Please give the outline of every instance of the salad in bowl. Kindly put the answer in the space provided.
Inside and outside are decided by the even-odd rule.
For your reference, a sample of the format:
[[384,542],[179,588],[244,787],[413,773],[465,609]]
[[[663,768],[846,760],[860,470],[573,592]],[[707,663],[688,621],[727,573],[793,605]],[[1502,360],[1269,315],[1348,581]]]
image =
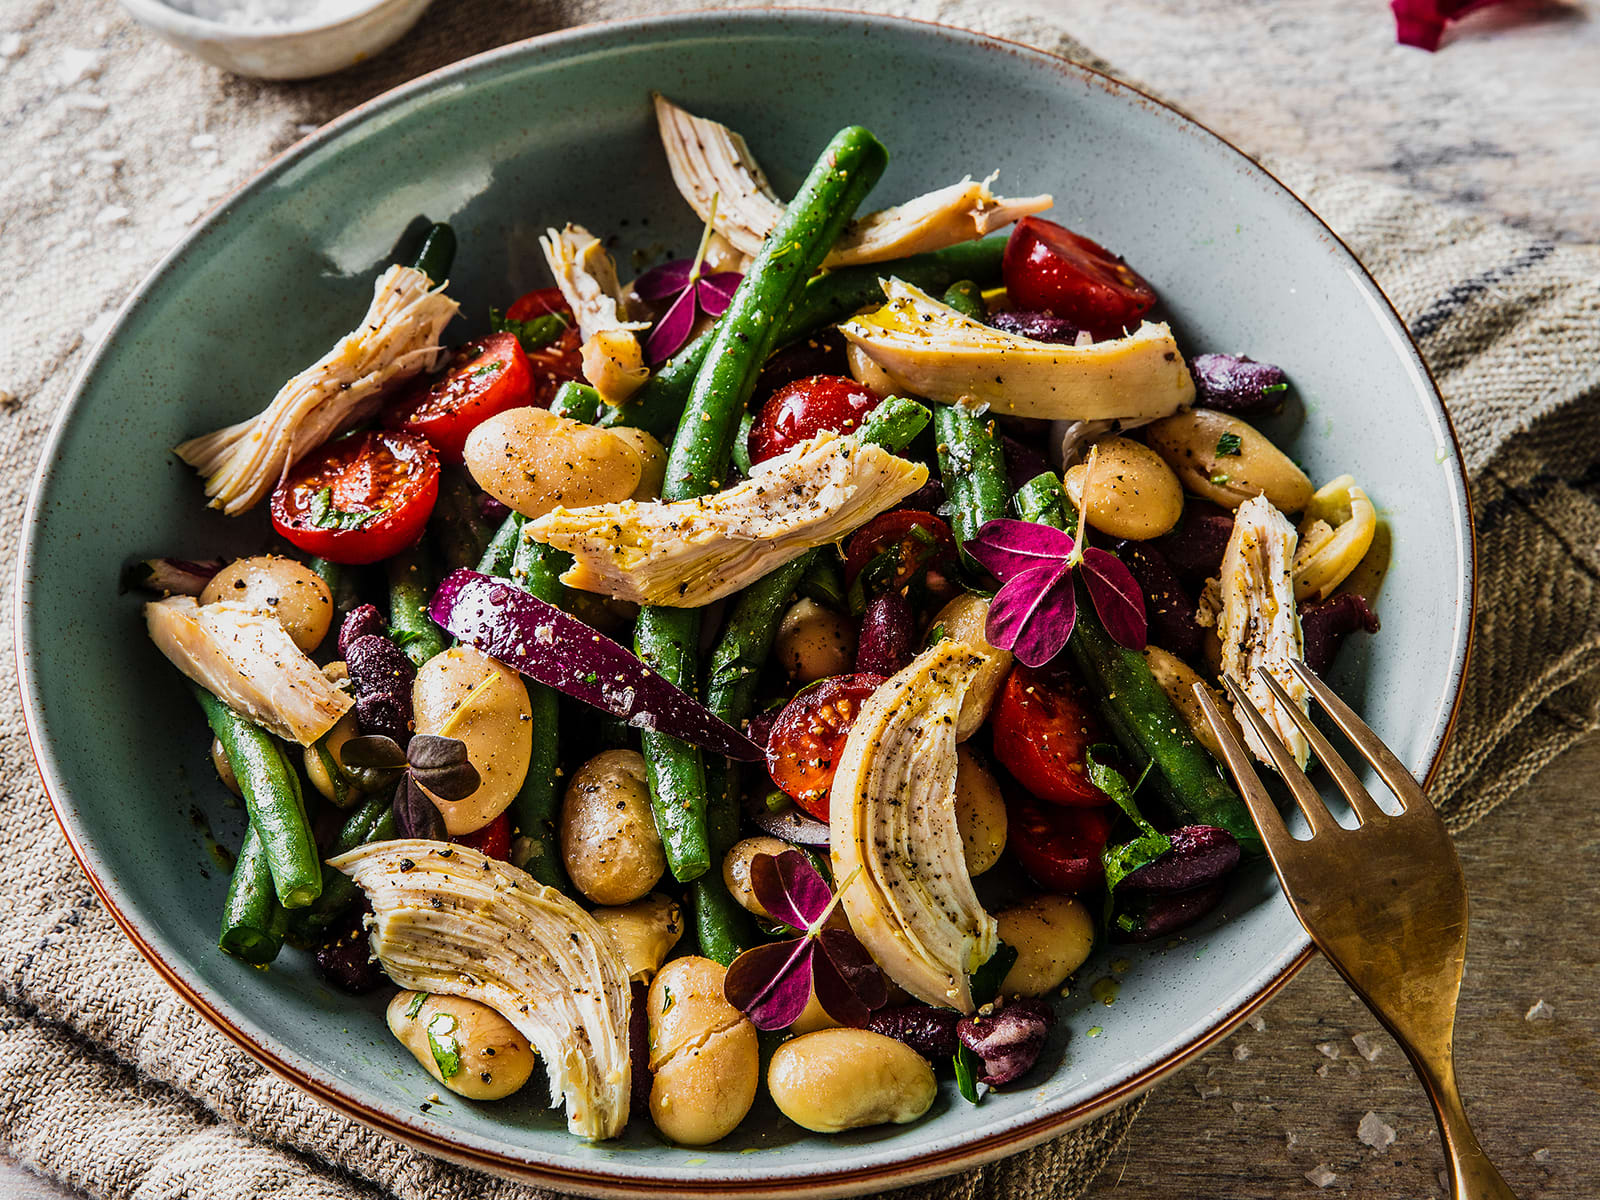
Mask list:
[[[1135,266],[1057,220],[1051,196],[1005,197],[972,176],[877,212],[857,213],[888,155],[867,129],[841,129],[787,202],[775,193],[740,134],[655,96],[665,171],[705,228],[695,252],[624,280],[604,234],[570,223],[540,239],[550,284],[520,297],[450,295],[451,229],[433,225],[411,259],[385,269],[355,330],[285,384],[257,416],[178,445],[211,506],[235,517],[265,511],[280,547],[227,562],[152,558],[135,565],[149,637],[189,683],[212,732],[215,772],[250,814],[220,921],[219,948],[252,965],[309,952],[330,984],[357,994],[389,986],[388,1027],[439,1085],[474,1102],[504,1099],[541,1074],[572,1135],[600,1142],[643,1120],[679,1145],[712,1145],[735,1131],[764,1090],[785,1118],[820,1134],[921,1119],[948,1072],[968,1100],[1030,1083],[1063,994],[1096,942],[1165,939],[1211,912],[1260,840],[1228,779],[1197,693],[1231,678],[1304,764],[1308,747],[1281,704],[1306,704],[1292,659],[1324,669],[1348,634],[1378,630],[1369,595],[1377,510],[1352,475],[1314,481],[1251,422],[1285,404],[1292,382],[1273,364],[1179,344]],[[446,337],[461,302],[489,309],[492,333],[453,347]]]

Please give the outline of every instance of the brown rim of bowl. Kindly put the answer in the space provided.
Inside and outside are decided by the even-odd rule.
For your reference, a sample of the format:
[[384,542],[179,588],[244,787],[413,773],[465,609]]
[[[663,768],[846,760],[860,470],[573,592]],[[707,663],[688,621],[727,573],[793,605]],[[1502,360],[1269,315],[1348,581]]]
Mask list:
[[[45,778],[35,734],[22,632],[27,557],[20,554],[14,609],[14,649],[29,748],[54,817],[91,887],[131,942],[169,986],[217,1030],[276,1075],[357,1122],[429,1154],[503,1177],[602,1196],[810,1196],[860,1194],[879,1181],[901,1186],[971,1169],[1019,1152],[1118,1108],[1207,1050],[1283,989],[1315,954],[1309,939],[1294,960],[1213,1028],[1100,1095],[1071,1108],[962,1145],[901,1161],[841,1171],[726,1182],[616,1176],[543,1164],[462,1145],[388,1116],[305,1074],[233,1025],[146,941],[134,921],[118,907],[91,868]],[[1039,60],[1061,72],[1080,75],[1107,91],[1128,93],[1202,131],[1276,184],[1347,254],[1393,318],[1431,390],[1451,440],[1455,467],[1466,503],[1468,599],[1467,635],[1444,733],[1422,781],[1425,789],[1434,781],[1458,719],[1476,631],[1477,543],[1470,489],[1458,434],[1431,370],[1398,310],[1348,244],[1271,171],[1199,120],[1130,83],[1022,42],[930,20],[826,8],[777,7],[757,10],[761,16],[806,17],[824,14],[923,27]],[[696,10],[658,16],[589,22],[508,43],[437,68],[362,102],[278,153],[208,209],[206,218],[307,144],[359,122],[370,108],[490,56],[509,55],[531,45],[599,29],[672,22],[697,17],[737,20],[740,10]],[[115,330],[149,283],[188,243],[187,235],[156,263],[125,301],[101,343],[93,349],[71,390],[75,394]],[[43,470],[36,476],[22,526],[24,535],[32,524]],[[49,444],[67,411],[66,405],[45,438]]]

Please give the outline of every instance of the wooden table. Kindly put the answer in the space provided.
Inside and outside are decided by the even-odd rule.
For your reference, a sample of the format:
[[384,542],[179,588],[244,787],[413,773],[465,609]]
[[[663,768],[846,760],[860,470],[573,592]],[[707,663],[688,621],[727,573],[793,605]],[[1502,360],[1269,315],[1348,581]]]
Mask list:
[[[1060,20],[1098,53],[1253,153],[1289,155],[1417,188],[1563,240],[1600,241],[1600,9],[1593,3],[1519,3],[1473,15],[1437,56],[1395,47],[1383,0],[1012,0]],[[1595,933],[1600,906],[1600,837],[1593,814],[1600,767],[1600,736],[1591,736],[1459,841],[1472,899],[1472,928],[1457,1040],[1460,1075],[1481,1138],[1523,1200],[1594,1200],[1600,1186],[1600,964]],[[1438,1136],[1416,1080],[1392,1042],[1326,965],[1318,959],[1249,1027],[1157,1089],[1126,1145],[1090,1192],[1091,1200],[1247,1200],[1322,1195],[1377,1200],[1442,1196]],[[0,1195],[45,1198],[67,1194],[0,1162]],[[1380,1152],[1358,1141],[1357,1128],[1368,1111],[1394,1130],[1395,1142]],[[1305,1176],[1320,1166],[1336,1176],[1321,1192]],[[1351,1035],[1366,1035],[1370,1061],[1357,1050]]]

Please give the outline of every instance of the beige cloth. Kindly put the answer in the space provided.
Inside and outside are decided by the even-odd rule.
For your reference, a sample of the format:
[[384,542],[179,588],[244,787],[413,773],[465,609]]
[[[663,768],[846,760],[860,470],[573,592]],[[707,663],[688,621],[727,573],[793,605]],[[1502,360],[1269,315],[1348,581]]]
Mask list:
[[[1460,723],[1435,795],[1457,829],[1483,814],[1600,717],[1600,467],[1600,250],[1555,245],[1435,207],[1399,191],[1273,165],[1348,240],[1401,308],[1435,370],[1461,435],[1478,508],[1481,613]],[[0,44],[0,273],[17,302],[0,307],[1,560],[12,560],[26,487],[43,433],[80,363],[124,295],[205,208],[305,130],[389,86],[466,54],[562,25],[643,10],[637,0],[441,0],[418,35],[360,70],[313,84],[273,87],[221,76],[147,37],[107,4],[81,0],[8,0],[1,23],[21,37]],[[27,750],[9,655],[0,664],[1,896],[0,949],[0,1151],[99,1197],[494,1198],[529,1200],[545,1194],[446,1165],[358,1126],[276,1079],[214,1032],[157,979],[99,906],[50,817]],[[1068,1200],[1086,1187],[1133,1120],[1138,1104],[1005,1163],[914,1191],[937,1200]],[[995,32],[1094,64],[1077,43],[1041,22],[975,0],[907,0],[874,6]],[[0,621],[11,622],[10,575],[4,576]]]

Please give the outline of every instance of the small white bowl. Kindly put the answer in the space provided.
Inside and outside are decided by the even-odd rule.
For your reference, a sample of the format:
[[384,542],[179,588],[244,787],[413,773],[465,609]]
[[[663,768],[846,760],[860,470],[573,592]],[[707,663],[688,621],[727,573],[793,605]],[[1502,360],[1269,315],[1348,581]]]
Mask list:
[[303,79],[335,73],[372,57],[398,40],[414,25],[432,0],[372,0],[333,19],[298,24],[232,25],[195,16],[157,0],[119,0],[126,11],[142,25],[184,51],[233,74],[269,79]]

